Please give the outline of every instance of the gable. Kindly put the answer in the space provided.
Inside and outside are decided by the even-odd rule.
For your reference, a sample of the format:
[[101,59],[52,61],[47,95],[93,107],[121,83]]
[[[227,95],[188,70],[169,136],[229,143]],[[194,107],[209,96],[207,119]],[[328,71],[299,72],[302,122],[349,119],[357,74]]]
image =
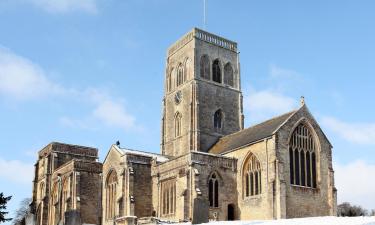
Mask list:
[[107,154],[104,160],[103,159],[103,164],[105,164],[107,160],[109,160],[111,158],[116,157],[120,157],[124,154],[118,150],[119,149],[114,146],[116,145],[112,145],[108,152],[107,153]]
[[325,142],[329,144],[332,149],[332,145],[327,137],[314,117],[309,110],[306,105],[303,105],[300,109],[283,124],[274,132],[287,132],[289,136],[293,132],[295,127],[301,122],[305,121],[310,125],[311,125],[313,130],[322,138],[319,139],[323,138]]
[[209,153],[218,154],[222,154],[232,150],[240,148],[246,146],[263,139],[272,136],[278,128],[287,121],[296,111],[294,111],[278,116],[264,122],[232,134],[225,136],[221,138],[210,148]]

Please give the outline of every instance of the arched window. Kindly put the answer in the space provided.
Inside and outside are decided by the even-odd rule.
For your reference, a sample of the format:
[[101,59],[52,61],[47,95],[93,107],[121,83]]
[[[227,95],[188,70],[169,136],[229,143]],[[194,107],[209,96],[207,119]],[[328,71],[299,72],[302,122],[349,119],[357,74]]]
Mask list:
[[244,172],[243,170],[245,189],[245,193],[244,193],[246,197],[258,195],[262,193],[261,176],[261,167],[260,163],[256,157],[254,156],[256,155],[251,154],[246,161],[244,165]]
[[209,59],[207,55],[203,55],[200,60],[200,77],[208,80],[210,79],[210,66]]
[[184,73],[182,64],[180,64],[177,70],[177,81],[176,85],[177,87],[181,85],[182,83],[183,85],[184,79]]
[[184,73],[184,81],[192,79],[191,78],[191,62],[190,58],[188,58],[185,60]]
[[113,169],[108,175],[106,181],[106,219],[112,219],[116,217],[116,205],[117,187],[118,181],[116,172]]
[[290,140],[289,147],[290,171],[290,180],[291,184],[301,186],[315,188],[317,187],[316,178],[316,146],[315,141],[311,132],[309,128],[303,124],[299,124],[293,132]]
[[215,131],[220,131],[222,129],[223,115],[222,110],[220,109],[218,110],[214,113],[214,128],[217,130]]
[[172,83],[173,75],[175,70],[173,67],[167,77],[167,85],[166,83],[167,87],[167,91],[169,91],[167,92],[172,91],[173,87],[173,81]]
[[175,116],[175,137],[177,137],[181,136],[182,122],[182,116],[178,111]]
[[224,68],[224,83],[230,86],[233,86],[234,84],[233,69],[230,63],[227,63]]
[[59,189],[60,183],[58,182],[56,182],[53,187],[51,197],[52,204],[51,208],[51,212],[50,216],[51,220],[51,224],[57,224],[57,223],[59,220],[59,213],[60,215],[59,208]]
[[212,66],[213,80],[215,82],[219,83],[223,82],[221,80],[221,73],[220,62],[217,58],[216,61],[215,59]]
[[69,206],[70,188],[70,181],[69,177],[65,178],[64,178],[62,187],[61,198],[61,213],[60,217],[62,221],[62,223],[65,223],[65,211],[66,213],[69,209],[70,205]]
[[43,181],[41,184],[40,182],[39,189],[39,196],[38,194],[39,198],[39,201],[42,201],[44,197],[45,191],[45,186]]
[[216,174],[214,172],[209,179],[209,206],[212,207],[219,207],[219,182]]

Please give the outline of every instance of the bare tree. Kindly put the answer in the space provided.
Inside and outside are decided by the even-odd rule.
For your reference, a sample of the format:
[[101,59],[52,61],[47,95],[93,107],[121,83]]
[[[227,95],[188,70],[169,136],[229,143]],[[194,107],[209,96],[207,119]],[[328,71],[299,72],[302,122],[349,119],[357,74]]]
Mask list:
[[12,220],[12,224],[14,225],[21,224],[22,222],[30,211],[30,208],[31,198],[26,198],[21,201],[19,209],[16,211],[14,219]]
[[375,209],[372,209],[370,215],[371,216],[375,216]]
[[339,205],[338,206],[337,213],[339,217],[351,217],[360,216],[364,216],[368,215],[368,211],[360,206],[354,205],[349,204],[351,203],[345,202]]

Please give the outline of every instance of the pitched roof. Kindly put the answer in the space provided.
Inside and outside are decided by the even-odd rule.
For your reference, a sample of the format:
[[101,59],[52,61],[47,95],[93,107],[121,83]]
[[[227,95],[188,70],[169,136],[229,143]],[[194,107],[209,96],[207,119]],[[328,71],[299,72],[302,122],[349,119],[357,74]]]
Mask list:
[[113,145],[122,155],[127,154],[139,155],[148,157],[152,158],[156,158],[157,162],[163,162],[169,160],[166,156],[154,153],[137,150],[130,149],[126,148],[122,148],[116,145]]
[[239,148],[263,139],[270,136],[292,115],[297,111],[291,111],[291,112],[278,116],[261,123],[248,128],[229,135],[225,136],[221,138],[213,145],[209,151],[209,153],[220,154]]

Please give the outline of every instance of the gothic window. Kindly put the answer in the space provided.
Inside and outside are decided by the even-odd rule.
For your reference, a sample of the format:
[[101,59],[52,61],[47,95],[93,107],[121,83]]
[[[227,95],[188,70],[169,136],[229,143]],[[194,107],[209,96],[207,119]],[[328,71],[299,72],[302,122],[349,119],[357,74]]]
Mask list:
[[253,196],[258,195],[262,193],[261,176],[261,167],[260,163],[256,157],[252,154],[251,153],[244,165],[244,169],[243,173],[244,177],[244,185],[245,189],[244,191],[245,197]]
[[68,190],[68,182],[66,178],[63,183],[62,190],[62,199],[61,203],[62,207],[61,206],[62,213],[61,215],[63,216],[62,219],[64,219],[64,215],[65,211],[66,213],[67,207],[66,202],[67,200],[68,192],[67,188]]
[[42,182],[41,184],[40,182],[39,189],[39,201],[42,201],[44,197],[45,187],[44,182]]
[[175,116],[175,137],[177,137],[181,136],[182,122],[182,116],[178,111]]
[[118,181],[116,172],[113,169],[108,175],[106,181],[106,219],[112,219],[116,217],[116,201],[117,191]]
[[220,62],[217,58],[216,61],[215,59],[212,66],[213,80],[215,82],[219,83],[223,82],[221,80],[221,73]]
[[177,81],[176,85],[177,87],[181,85],[182,83],[183,85],[184,79],[184,75],[183,66],[180,64],[177,70]]
[[188,57],[185,61],[184,72],[184,81],[187,81],[185,80],[191,79],[191,61]]
[[209,59],[207,55],[203,55],[200,60],[200,77],[208,80],[210,79],[210,66]]
[[176,207],[176,180],[172,179],[174,180],[169,180],[162,182],[161,186],[162,196],[162,208],[161,206],[162,211],[162,215],[170,215],[175,213]]
[[173,88],[173,84],[172,86],[173,82],[172,81],[174,72],[174,68],[172,68],[172,70],[170,72],[167,77],[167,82],[166,87],[167,85],[167,89],[168,93],[170,90],[171,92]]
[[227,63],[224,68],[224,83],[230,86],[233,86],[234,84],[233,69],[230,63]]
[[290,172],[290,180],[291,184],[301,186],[315,188],[317,187],[316,180],[316,145],[312,134],[309,128],[303,124],[299,124],[294,131],[291,137],[289,145]]
[[217,130],[215,131],[220,131],[222,127],[223,118],[223,114],[221,109],[217,110],[214,114],[214,128]]
[[53,187],[52,192],[51,199],[52,201],[51,212],[50,216],[52,224],[56,224],[59,220],[59,186],[60,186],[59,182],[56,182]]
[[209,180],[209,206],[212,207],[219,207],[219,183],[216,173],[212,174]]

